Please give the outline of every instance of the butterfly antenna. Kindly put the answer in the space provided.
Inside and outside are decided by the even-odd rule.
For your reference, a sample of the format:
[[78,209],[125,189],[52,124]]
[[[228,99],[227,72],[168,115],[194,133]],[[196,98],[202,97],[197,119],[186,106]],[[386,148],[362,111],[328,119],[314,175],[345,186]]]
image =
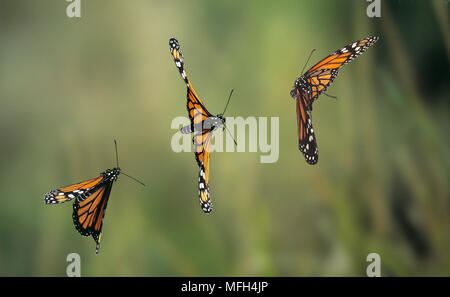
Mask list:
[[128,177],[137,182],[143,186],[145,187],[145,184],[139,180],[129,175],[122,171],[121,172],[121,173]]
[[301,72],[302,75],[303,73],[303,72],[309,61],[313,53],[316,49],[313,49],[310,53],[310,54]]
[[223,112],[222,114],[223,116],[227,108],[230,101],[232,95],[234,91],[234,89],[232,89],[229,95],[229,97],[227,103]]
[[117,168],[119,168],[118,155],[117,142],[114,138],[115,148],[116,156],[116,160]]
[[[126,176],[139,183],[145,187],[145,184],[137,179],[129,175],[122,171],[121,172],[122,174]],[[117,168],[119,168],[118,155],[117,142],[118,141],[114,140],[116,153],[116,160]]]
[[237,143],[232,134],[231,135],[231,131],[227,128],[225,124],[224,125],[224,126],[227,131],[233,140],[237,148]]
[[337,96],[333,96],[328,94],[324,92],[323,94],[329,97],[337,100],[339,98]]

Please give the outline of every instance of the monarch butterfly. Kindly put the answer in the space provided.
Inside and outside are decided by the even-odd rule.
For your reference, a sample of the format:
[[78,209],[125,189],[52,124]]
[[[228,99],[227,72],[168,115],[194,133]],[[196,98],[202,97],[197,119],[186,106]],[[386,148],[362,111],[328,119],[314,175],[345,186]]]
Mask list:
[[318,150],[310,115],[312,108],[312,104],[318,97],[321,93],[325,92],[336,77],[340,68],[354,59],[364,52],[378,40],[378,37],[368,37],[350,44],[336,51],[319,62],[298,78],[296,80],[290,94],[292,98],[296,99],[297,107],[296,105],[298,127],[299,147],[307,162],[312,165],[316,164],[318,160]]
[[179,42],[174,38],[169,39],[170,52],[174,60],[175,64],[187,86],[187,110],[191,123],[181,129],[181,133],[185,134],[194,133],[193,139],[195,158],[200,169],[199,173],[198,184],[200,204],[202,209],[205,213],[210,213],[213,209],[210,197],[209,184],[209,166],[210,154],[209,149],[213,132],[220,127],[226,128],[224,114],[230,100],[233,90],[231,92],[227,103],[223,113],[213,116],[205,107],[193,88],[186,74],[183,57],[181,52]]
[[[98,177],[91,179],[72,185],[53,190],[45,194],[44,198],[45,204],[57,204],[66,202],[75,199],[73,206],[73,222],[77,231],[83,236],[87,236],[91,235],[96,243],[96,254],[98,254],[102,231],[103,221],[113,182],[116,181],[121,171],[118,164],[117,145],[116,140],[115,143],[117,167],[112,169],[108,169],[101,173]],[[145,186],[144,184],[123,172],[121,173],[135,180]]]

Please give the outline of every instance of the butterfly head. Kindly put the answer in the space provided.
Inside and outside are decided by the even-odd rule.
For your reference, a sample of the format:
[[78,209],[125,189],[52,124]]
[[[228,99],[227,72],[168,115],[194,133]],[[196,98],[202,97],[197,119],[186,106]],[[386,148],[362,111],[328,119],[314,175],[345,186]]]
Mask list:
[[219,114],[218,113],[217,118],[223,122],[224,124],[226,120],[225,119],[223,115],[224,114]]
[[218,114],[215,118],[215,122],[213,124],[214,127],[217,128],[221,126],[222,126],[224,130],[225,129],[225,125],[226,121],[225,116],[224,118],[223,114]]
[[297,91],[295,87],[290,91],[290,95],[293,99],[297,99]]
[[106,178],[114,181],[118,179],[117,178],[120,173],[120,168],[117,167],[112,169],[107,169],[103,174]]

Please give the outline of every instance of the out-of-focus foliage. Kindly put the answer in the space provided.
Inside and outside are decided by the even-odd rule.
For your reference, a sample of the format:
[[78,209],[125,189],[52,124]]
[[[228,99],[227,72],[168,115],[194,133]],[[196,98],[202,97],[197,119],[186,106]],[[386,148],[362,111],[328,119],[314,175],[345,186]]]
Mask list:
[[[382,1],[382,18],[367,18],[367,1],[190,1],[82,1],[82,18],[68,19],[65,1],[0,1],[0,275],[38,276],[65,275],[67,253],[76,252],[81,255],[82,276],[292,276],[366,275],[366,256],[373,251],[381,255],[382,275],[450,275],[449,128],[449,75],[450,39],[447,1]],[[169,127],[175,116],[186,116],[185,87],[169,55],[168,38],[179,38],[191,81],[211,113],[221,113],[230,88],[236,89],[226,116],[280,117],[280,153],[278,163],[260,164],[259,153],[213,153],[211,159],[211,189],[215,210],[211,216],[202,214],[197,199],[197,167],[192,153],[174,153],[169,143],[175,131]],[[369,35],[380,35],[380,40],[362,56],[343,68],[328,92],[339,100],[322,96],[314,105],[313,118],[320,156],[317,166],[307,165],[297,147],[295,105],[288,93],[312,49],[317,49],[309,65],[347,44]],[[106,213],[100,254],[96,257],[93,239],[81,237],[73,226],[71,204],[44,206],[43,195],[52,189],[89,178],[115,165],[113,139],[118,139],[121,168],[150,185],[145,189],[122,175],[114,185]]]

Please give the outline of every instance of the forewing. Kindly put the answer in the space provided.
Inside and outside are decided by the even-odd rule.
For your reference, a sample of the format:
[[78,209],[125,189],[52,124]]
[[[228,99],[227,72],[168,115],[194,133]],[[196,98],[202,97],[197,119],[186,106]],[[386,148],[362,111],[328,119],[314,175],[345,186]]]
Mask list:
[[322,93],[326,90],[336,77],[338,74],[338,70],[344,65],[348,63],[363,53],[378,40],[378,37],[368,37],[352,43],[336,51],[316,64],[303,75],[306,81],[310,86],[310,90],[311,94],[310,99],[310,105]]
[[73,199],[88,192],[93,189],[101,183],[103,179],[103,175],[95,178],[72,185],[53,190],[45,194],[44,199],[45,203],[48,204],[64,203],[65,202]]

